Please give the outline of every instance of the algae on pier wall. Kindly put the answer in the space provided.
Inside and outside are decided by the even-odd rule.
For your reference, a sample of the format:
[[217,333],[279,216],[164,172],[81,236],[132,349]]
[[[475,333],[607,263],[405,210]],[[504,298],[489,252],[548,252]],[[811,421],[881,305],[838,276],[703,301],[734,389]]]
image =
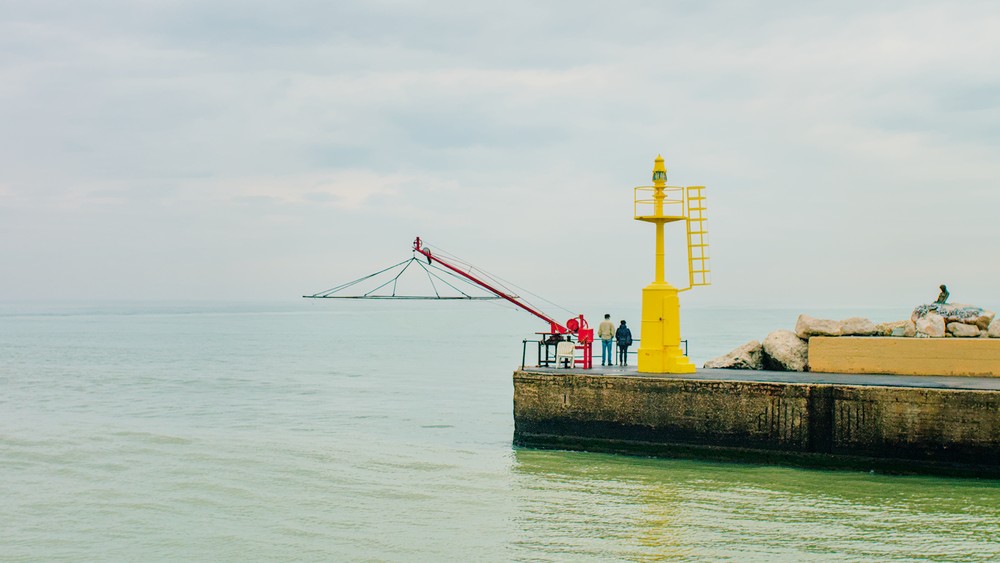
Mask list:
[[731,380],[724,379],[725,371],[716,369],[719,379],[647,376],[597,375],[526,370],[514,372],[515,442],[519,445],[654,455],[730,459],[826,466],[1000,476],[1000,391]]

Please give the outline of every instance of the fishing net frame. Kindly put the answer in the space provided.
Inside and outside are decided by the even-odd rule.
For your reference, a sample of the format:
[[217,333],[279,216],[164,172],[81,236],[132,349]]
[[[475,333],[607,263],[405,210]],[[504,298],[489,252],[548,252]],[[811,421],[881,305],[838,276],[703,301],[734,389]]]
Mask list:
[[[414,256],[379,271],[311,295],[303,295],[302,298],[319,299],[367,299],[396,300],[498,300],[503,298],[495,295],[487,296],[478,296],[470,294],[456,286],[455,281],[471,287],[481,288],[449,271],[431,264],[424,264],[422,260]],[[399,279],[415,262],[427,276],[434,295],[401,295],[397,293]],[[359,295],[339,294],[343,291],[401,266],[403,267],[393,277],[374,288]],[[442,295],[435,280],[446,285],[462,296]],[[375,293],[391,284],[392,288],[390,294],[379,294]]]

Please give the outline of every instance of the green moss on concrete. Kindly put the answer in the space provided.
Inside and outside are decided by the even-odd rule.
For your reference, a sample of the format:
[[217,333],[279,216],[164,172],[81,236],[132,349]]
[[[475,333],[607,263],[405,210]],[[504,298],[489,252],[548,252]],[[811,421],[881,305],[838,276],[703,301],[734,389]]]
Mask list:
[[514,373],[515,443],[525,446],[772,463],[907,472],[929,472],[956,475],[1000,476],[1000,392],[988,391],[784,383],[537,372],[526,370]]

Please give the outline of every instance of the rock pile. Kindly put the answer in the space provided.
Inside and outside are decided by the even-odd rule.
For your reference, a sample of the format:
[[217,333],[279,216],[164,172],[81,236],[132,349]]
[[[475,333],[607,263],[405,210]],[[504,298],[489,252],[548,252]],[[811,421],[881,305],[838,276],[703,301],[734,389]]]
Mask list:
[[798,337],[794,332],[786,330],[779,330],[771,333],[765,338],[763,343],[756,340],[751,341],[737,348],[725,355],[706,362],[704,368],[716,368],[758,370],[765,369],[779,371],[807,371],[808,346],[806,341]]
[[794,331],[780,330],[769,333],[762,343],[756,340],[750,341],[727,354],[706,362],[704,368],[716,368],[788,371],[808,371],[808,340],[814,336],[918,337],[924,338],[959,337],[1000,338],[1000,320],[994,312],[970,305],[934,303],[916,306],[909,319],[877,324],[866,318],[854,317],[842,320],[817,319],[803,314],[798,317]]
[[917,306],[912,312],[911,319],[915,324],[917,337],[943,337],[947,336],[964,337],[1000,337],[1000,327],[994,324],[995,312],[987,311],[980,307],[962,304],[945,304],[933,303]]

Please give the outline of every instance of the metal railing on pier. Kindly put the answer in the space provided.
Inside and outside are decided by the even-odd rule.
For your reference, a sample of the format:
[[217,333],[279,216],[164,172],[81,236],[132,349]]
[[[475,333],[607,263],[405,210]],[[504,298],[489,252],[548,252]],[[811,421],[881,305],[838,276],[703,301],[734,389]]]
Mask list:
[[[521,370],[527,366],[527,355],[528,343],[533,343],[537,345],[536,352],[536,365],[533,367],[557,367],[556,356],[556,348],[559,343],[567,340],[557,340],[549,338],[534,340],[526,339],[522,340],[522,357]],[[633,346],[626,353],[628,358],[637,357],[640,339],[633,339]],[[582,363],[583,359],[583,355],[574,353],[574,365]],[[685,356],[688,356],[688,340],[681,340],[683,347]],[[613,344],[613,356],[617,361],[619,350],[618,352],[617,344]],[[599,345],[599,341],[594,341],[590,346]]]

